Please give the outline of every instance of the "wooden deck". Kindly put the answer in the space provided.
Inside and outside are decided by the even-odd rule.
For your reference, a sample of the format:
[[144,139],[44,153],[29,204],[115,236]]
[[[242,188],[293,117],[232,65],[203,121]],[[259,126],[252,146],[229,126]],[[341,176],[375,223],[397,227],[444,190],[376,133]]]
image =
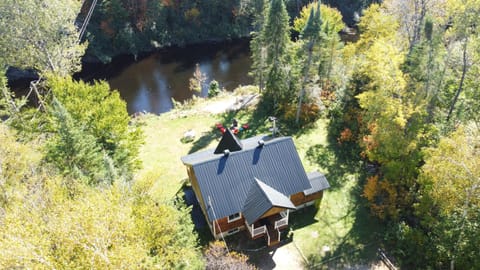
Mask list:
[[[279,241],[279,230],[283,230],[287,228],[288,228],[288,224],[280,227],[279,226],[278,230],[274,228],[275,224],[275,222],[283,218],[280,214],[276,214],[262,219],[254,223],[254,228],[260,227],[266,225],[267,230],[268,234],[270,237],[270,244],[267,246],[273,246],[279,244],[281,239]],[[264,237],[268,245],[268,238],[266,233],[255,236],[256,237],[252,237],[252,239],[257,239],[261,237]]]

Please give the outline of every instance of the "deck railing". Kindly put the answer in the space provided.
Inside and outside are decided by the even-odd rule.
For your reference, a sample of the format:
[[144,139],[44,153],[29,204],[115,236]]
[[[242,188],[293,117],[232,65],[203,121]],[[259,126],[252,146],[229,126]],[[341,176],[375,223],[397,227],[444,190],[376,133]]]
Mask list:
[[264,224],[263,226],[256,228],[254,228],[252,233],[252,237],[256,237],[255,236],[263,234],[267,232],[266,226]]
[[282,217],[282,219],[275,221],[275,223],[274,228],[277,229],[284,226],[288,225],[288,213],[286,214],[283,212],[280,213],[280,214]]
[[267,229],[265,225],[264,225],[260,227],[255,228],[253,223],[250,225],[246,224],[248,229],[250,233],[252,238],[259,235],[263,234],[267,232]]
[[269,231],[266,231],[267,239],[268,243],[267,241],[268,245],[269,247],[270,245],[270,240],[271,242],[270,236],[268,232]]

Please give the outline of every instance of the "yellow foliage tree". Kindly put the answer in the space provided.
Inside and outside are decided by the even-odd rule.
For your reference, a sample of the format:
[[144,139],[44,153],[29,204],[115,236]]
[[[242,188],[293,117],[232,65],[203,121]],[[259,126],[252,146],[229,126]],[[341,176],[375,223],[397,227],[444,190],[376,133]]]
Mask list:
[[17,142],[15,135],[0,122],[0,203],[0,268],[51,269],[169,269],[176,267],[191,269],[201,269],[203,265],[199,251],[196,247],[196,237],[192,232],[192,224],[186,211],[179,211],[171,204],[154,200],[148,195],[151,191],[151,184],[140,181],[132,183],[117,181],[112,185],[92,187],[80,181],[55,174],[48,164],[41,164],[41,154],[35,149],[42,144],[27,145]]
[[421,120],[424,114],[425,103],[416,104],[412,98],[416,95],[406,89],[406,79],[401,67],[405,61],[406,51],[406,43],[398,33],[399,23],[379,5],[375,4],[366,10],[359,25],[362,32],[360,40],[355,45],[353,57],[354,71],[354,78],[362,78],[361,92],[357,97],[359,104],[362,109],[363,139],[360,143],[363,148],[363,156],[369,161],[380,165],[380,172],[378,179],[370,178],[365,190],[373,211],[382,218],[388,216],[394,218],[398,217],[399,212],[410,208],[413,200],[409,190],[415,183],[415,179],[418,173],[418,167],[421,159],[420,148],[422,144],[421,135],[424,127]]

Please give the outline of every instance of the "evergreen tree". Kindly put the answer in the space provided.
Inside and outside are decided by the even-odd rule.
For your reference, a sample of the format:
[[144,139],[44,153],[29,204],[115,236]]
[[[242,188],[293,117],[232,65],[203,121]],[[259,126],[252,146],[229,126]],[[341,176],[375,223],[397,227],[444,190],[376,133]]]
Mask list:
[[442,88],[443,80],[441,70],[445,66],[440,60],[445,53],[438,31],[434,28],[432,19],[427,17],[425,23],[423,32],[424,34],[407,56],[402,68],[407,77],[407,89],[412,99],[416,106],[422,105],[426,105],[427,114],[425,122],[432,123],[434,119],[436,105],[440,94],[439,89]]
[[252,56],[251,74],[254,78],[255,81],[259,86],[260,93],[264,90],[266,75],[266,51],[265,42],[262,35],[265,22],[265,18],[267,14],[267,7],[268,5],[265,0],[259,0],[256,10],[257,11],[257,15],[254,20],[253,25],[254,30],[251,34],[252,38],[250,45]]
[[306,90],[305,89],[310,73],[310,67],[312,63],[313,51],[315,44],[320,41],[320,31],[321,25],[320,0],[317,4],[317,8],[316,13],[312,7],[312,9],[306,25],[301,34],[301,38],[305,41],[304,49],[307,53],[307,57],[304,64],[304,71],[303,80],[298,98],[297,112],[296,113],[295,121],[298,125],[299,122],[302,105]]
[[53,94],[69,113],[72,119],[86,131],[94,137],[99,146],[108,157],[111,158],[120,175],[130,178],[134,170],[140,167],[140,162],[138,156],[139,148],[143,141],[141,131],[139,127],[130,123],[130,118],[127,112],[125,103],[120,97],[118,91],[112,91],[106,82],[98,82],[92,85],[81,82],[75,82],[70,77],[62,78],[53,76],[48,78],[48,84]]
[[105,174],[105,170],[103,166],[103,154],[101,149],[97,143],[95,137],[88,133],[81,127],[77,126],[77,124],[61,103],[54,99],[51,113],[53,117],[55,129],[56,132],[47,145],[46,160],[57,166],[63,174],[86,180],[90,184],[96,184],[100,182]]
[[292,96],[292,84],[296,79],[294,75],[296,66],[292,61],[294,60],[290,52],[291,46],[291,42],[289,34],[289,17],[283,0],[271,0],[264,26],[262,30],[261,37],[265,45],[266,54],[265,61],[265,66],[268,71],[266,82],[266,91],[263,98],[267,101],[273,101],[273,108],[277,110],[279,103],[289,102]]

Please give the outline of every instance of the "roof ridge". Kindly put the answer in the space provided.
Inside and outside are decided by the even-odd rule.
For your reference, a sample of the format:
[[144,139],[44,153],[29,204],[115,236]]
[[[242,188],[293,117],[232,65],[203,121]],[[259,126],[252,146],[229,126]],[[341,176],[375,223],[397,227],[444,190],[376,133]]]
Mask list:
[[[259,187],[264,196],[265,196],[270,203],[271,204],[273,205],[273,203],[270,198],[266,193],[265,191],[260,184],[261,183],[268,186],[268,185],[256,177],[254,177],[256,183]],[[272,187],[271,188],[273,189],[277,191],[277,190]]]

